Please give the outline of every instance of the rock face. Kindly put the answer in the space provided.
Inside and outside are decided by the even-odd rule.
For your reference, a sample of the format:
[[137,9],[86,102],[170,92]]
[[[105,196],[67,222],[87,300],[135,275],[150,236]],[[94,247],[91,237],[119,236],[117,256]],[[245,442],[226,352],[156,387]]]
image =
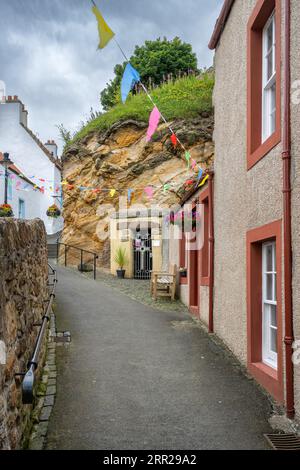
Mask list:
[[[0,337],[2,354],[0,358],[4,364],[0,365],[0,449],[14,449],[19,448],[25,431],[28,427],[31,410],[31,406],[24,406],[21,401],[21,384],[19,379],[14,377],[15,373],[24,372],[33,351],[37,330],[34,326],[42,317],[44,310],[44,300],[48,298],[47,282],[48,272],[46,242],[46,235],[43,223],[39,220],[29,221],[19,221],[11,219],[0,219]],[[4,348],[6,352],[6,360],[3,361]]]
[[[142,204],[148,207],[156,204],[172,206],[177,203],[182,195],[182,189],[184,184],[196,170],[188,169],[184,153],[178,144],[175,149],[170,139],[170,133],[166,125],[161,125],[150,143],[146,143],[146,134],[147,124],[131,120],[117,123],[105,132],[95,132],[67,148],[63,156],[63,175],[68,184],[64,186],[64,215],[65,225],[62,238],[63,242],[97,252],[99,256],[99,264],[104,267],[109,267],[109,216],[106,210],[107,205],[119,210],[119,197],[122,196],[126,202],[128,189],[133,189],[131,205]],[[180,140],[190,152],[192,158],[205,170],[211,167],[214,155],[214,146],[212,141],[213,119],[211,115],[204,113],[199,118],[188,121],[178,121],[171,123]],[[154,189],[153,198],[149,198],[143,189],[152,185]],[[163,185],[171,183],[170,189],[163,192]],[[97,190],[80,190],[79,187],[97,188]],[[117,189],[112,198],[109,189]]]

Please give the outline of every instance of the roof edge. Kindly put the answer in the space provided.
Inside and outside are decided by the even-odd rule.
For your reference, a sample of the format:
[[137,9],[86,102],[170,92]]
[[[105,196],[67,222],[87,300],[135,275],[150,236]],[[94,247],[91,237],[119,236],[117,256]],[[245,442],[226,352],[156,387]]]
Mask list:
[[219,42],[220,38],[225,26],[230,13],[230,12],[235,0],[224,0],[224,3],[220,14],[218,18],[212,35],[210,41],[208,45],[209,49],[214,50]]

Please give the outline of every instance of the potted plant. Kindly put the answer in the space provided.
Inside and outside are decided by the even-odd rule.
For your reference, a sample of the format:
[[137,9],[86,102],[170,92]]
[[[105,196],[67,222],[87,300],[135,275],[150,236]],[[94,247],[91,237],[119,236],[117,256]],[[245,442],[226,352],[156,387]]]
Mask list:
[[125,277],[125,273],[124,266],[128,263],[128,259],[125,248],[119,247],[116,252],[114,259],[120,269],[116,270],[118,279],[119,278],[123,278]]
[[8,204],[3,204],[1,205],[0,206],[0,217],[12,217],[14,216],[12,207]]
[[49,207],[47,211],[47,215],[48,217],[57,218],[61,215],[61,211],[60,210],[54,203],[53,205]]

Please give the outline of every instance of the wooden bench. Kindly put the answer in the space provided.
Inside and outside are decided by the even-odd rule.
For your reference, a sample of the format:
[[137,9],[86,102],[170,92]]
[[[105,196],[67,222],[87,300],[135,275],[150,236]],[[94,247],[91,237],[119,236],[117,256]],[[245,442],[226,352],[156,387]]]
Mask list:
[[158,272],[152,271],[151,275],[151,279],[150,288],[151,295],[156,301],[158,296],[165,297],[170,297],[172,301],[175,300],[176,286],[176,265],[171,265],[169,271],[170,272]]

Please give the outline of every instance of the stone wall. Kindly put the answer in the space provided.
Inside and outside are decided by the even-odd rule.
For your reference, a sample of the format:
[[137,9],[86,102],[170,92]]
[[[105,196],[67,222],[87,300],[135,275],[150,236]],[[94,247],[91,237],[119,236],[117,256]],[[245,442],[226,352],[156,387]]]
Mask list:
[[47,281],[48,273],[46,243],[46,235],[43,222],[37,219],[30,221],[23,221],[11,219],[0,219],[0,339],[6,346],[6,365],[0,365],[0,449],[15,449],[20,448],[30,423],[31,406],[22,404],[20,379],[15,377],[16,373],[25,371],[27,363],[32,353],[38,329],[33,325],[40,320],[44,310],[44,301],[48,298]]

